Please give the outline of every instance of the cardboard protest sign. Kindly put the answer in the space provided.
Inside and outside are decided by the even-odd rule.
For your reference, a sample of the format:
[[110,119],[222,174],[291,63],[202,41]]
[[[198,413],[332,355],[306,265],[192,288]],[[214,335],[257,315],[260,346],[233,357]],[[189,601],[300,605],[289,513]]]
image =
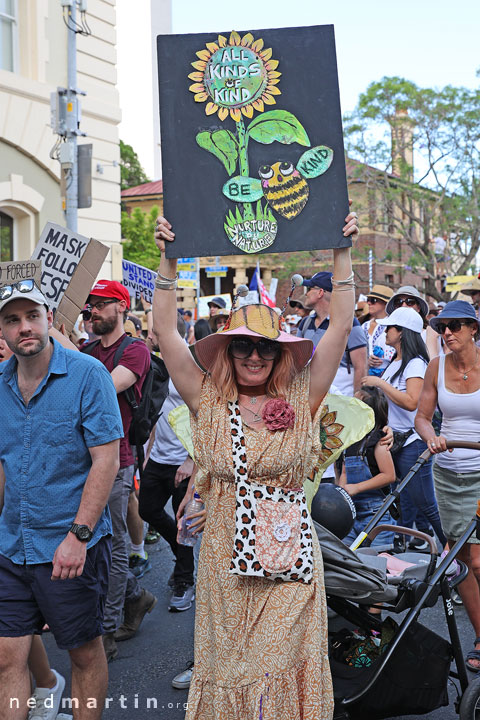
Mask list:
[[198,317],[209,317],[210,309],[207,304],[216,297],[219,297],[225,300],[226,304],[225,310],[230,311],[232,303],[232,299],[230,293],[219,294],[221,295],[200,296],[198,300]]
[[41,280],[41,261],[26,260],[24,261],[11,261],[0,263],[0,288],[25,279],[33,279],[36,285],[40,288]]
[[50,309],[55,311],[54,321],[57,328],[64,323],[67,332],[71,331],[84,305],[108,252],[108,247],[93,238],[88,238],[53,223],[47,223],[31,258],[42,260],[43,266],[41,281],[41,289],[48,301]]
[[146,302],[153,303],[153,294],[155,287],[154,283],[157,276],[157,273],[131,261],[122,260],[122,283],[128,289],[130,296],[139,298],[142,294]]
[[176,232],[175,243],[167,243],[167,257],[250,254],[351,246],[350,239],[344,238],[341,229],[348,211],[347,189],[333,26],[317,26],[208,34],[162,35],[157,38],[164,194],[164,213]]

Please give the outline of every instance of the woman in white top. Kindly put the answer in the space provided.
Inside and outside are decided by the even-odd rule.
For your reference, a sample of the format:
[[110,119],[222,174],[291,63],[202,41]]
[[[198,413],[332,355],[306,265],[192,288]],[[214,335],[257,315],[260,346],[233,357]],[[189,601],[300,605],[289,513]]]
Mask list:
[[[408,434],[402,447],[393,456],[397,477],[403,478],[414,464],[426,446],[414,429],[414,421],[428,360],[427,348],[421,337],[423,323],[420,314],[410,307],[400,307],[392,312],[391,316],[377,321],[387,327],[386,342],[395,349],[395,356],[381,378],[366,376],[361,383],[380,387],[387,397],[389,408],[388,424],[395,431]],[[431,524],[443,547],[446,541],[442,528],[434,491],[431,460],[416,473],[400,495],[402,525],[412,528],[418,511],[422,511]]]
[[[419,433],[433,453],[439,453],[434,466],[435,485],[442,522],[449,544],[453,544],[461,535],[475,514],[480,492],[480,451],[457,449],[445,453],[446,441],[463,440],[477,442],[480,438],[480,352],[475,343],[479,330],[479,324],[473,306],[463,301],[448,302],[439,316],[431,319],[430,324],[443,338],[450,353],[436,358],[429,364],[415,424]],[[467,654],[467,667],[475,672],[480,672],[480,542],[474,535],[459,553],[459,559],[465,562],[471,571],[458,589],[475,632],[475,649]],[[443,414],[440,437],[436,436],[431,421],[437,403]]]

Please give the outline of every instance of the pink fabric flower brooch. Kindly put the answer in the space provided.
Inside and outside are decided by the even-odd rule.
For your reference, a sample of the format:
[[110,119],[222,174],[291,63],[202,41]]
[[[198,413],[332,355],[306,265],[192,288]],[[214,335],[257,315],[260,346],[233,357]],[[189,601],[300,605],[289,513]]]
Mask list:
[[262,418],[264,423],[268,430],[273,431],[279,431],[294,427],[295,416],[295,412],[292,406],[285,400],[281,398],[276,398],[268,401],[265,405],[262,412]]

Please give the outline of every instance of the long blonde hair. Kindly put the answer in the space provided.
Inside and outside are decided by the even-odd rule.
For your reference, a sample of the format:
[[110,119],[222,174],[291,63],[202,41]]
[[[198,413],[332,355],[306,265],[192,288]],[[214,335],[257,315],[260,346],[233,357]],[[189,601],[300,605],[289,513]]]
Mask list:
[[[232,359],[228,351],[229,343],[226,343],[219,351],[210,369],[210,374],[219,394],[221,400],[226,401],[233,401],[237,399],[238,395],[238,390],[235,375],[234,367]],[[285,397],[287,393],[289,385],[297,372],[292,354],[289,348],[282,344],[282,351],[278,359],[274,363],[272,371],[266,383],[266,395],[272,397]]]

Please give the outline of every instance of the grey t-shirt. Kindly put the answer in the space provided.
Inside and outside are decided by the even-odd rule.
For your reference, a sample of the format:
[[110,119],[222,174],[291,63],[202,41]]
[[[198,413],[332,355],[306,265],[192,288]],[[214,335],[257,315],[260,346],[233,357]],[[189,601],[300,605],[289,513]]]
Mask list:
[[[315,347],[316,347],[328,328],[329,324],[329,320],[328,316],[317,328],[315,324],[316,315],[311,315],[305,322],[301,330],[297,333],[297,337],[303,337],[307,339],[311,339]],[[366,348],[367,343],[363,329],[355,318],[354,323],[348,338],[346,348],[349,351],[362,347]],[[340,363],[340,367],[346,368],[350,365],[347,352],[345,352]]]

